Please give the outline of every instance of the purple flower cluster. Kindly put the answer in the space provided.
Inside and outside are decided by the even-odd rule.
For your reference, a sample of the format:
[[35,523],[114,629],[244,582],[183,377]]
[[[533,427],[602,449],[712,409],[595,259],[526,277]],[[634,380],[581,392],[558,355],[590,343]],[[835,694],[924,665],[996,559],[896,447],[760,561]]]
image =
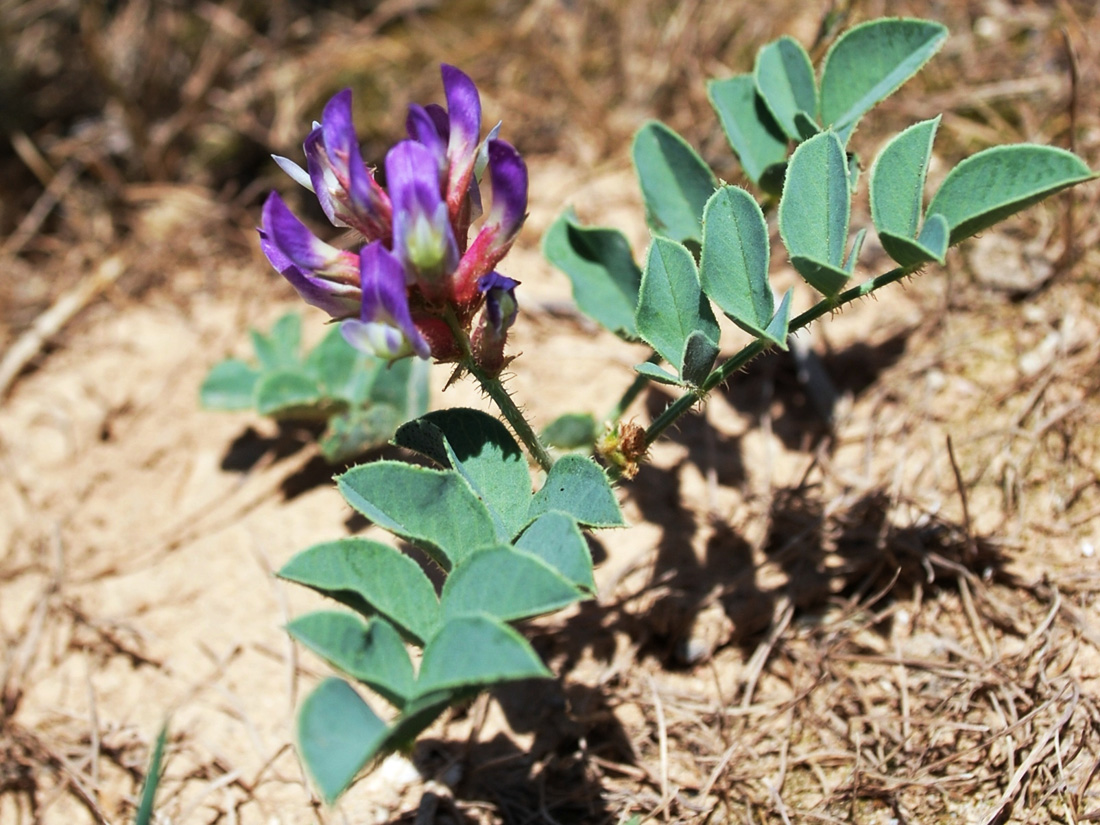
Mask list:
[[[442,73],[447,107],[410,105],[406,125],[409,137],[389,149],[384,162],[386,188],[381,187],[362,159],[352,119],[351,92],[344,89],[329,101],[304,143],[306,170],[286,158],[274,157],[283,170],[316,195],[325,214],[335,226],[353,229],[365,240],[358,252],[337,249],[315,236],[273,191],[264,204],[260,237],[264,255],[307,302],[341,321],[341,332],[353,346],[391,361],[413,354],[443,362],[460,360],[468,350],[484,371],[496,376],[507,362],[503,352],[508,330],[516,318],[515,282],[494,270],[511,246],[526,216],[528,178],[525,163],[513,146],[497,137],[499,125],[481,142],[481,100],[472,79],[456,68],[443,64]],[[491,193],[490,211],[483,215],[480,183],[487,172]],[[483,217],[472,239],[470,226]]]

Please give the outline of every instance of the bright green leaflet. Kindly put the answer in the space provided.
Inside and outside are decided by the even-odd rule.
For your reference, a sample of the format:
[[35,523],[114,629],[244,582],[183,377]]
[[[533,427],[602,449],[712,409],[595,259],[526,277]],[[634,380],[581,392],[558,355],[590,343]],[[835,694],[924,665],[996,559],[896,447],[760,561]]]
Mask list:
[[711,170],[685,140],[665,125],[651,120],[636,133],[633,145],[633,159],[645,201],[647,220],[653,232],[679,242],[700,244],[702,235],[701,222],[705,203],[718,184]]
[[526,640],[514,629],[487,615],[457,617],[447,622],[425,647],[418,680],[418,688],[422,695],[439,690],[496,684],[507,681],[553,676]]
[[343,679],[331,677],[321,682],[303,703],[299,711],[297,730],[300,756],[325,801],[330,804],[348,787],[386,738],[388,731],[385,724]]
[[752,75],[743,73],[724,80],[713,80],[707,83],[708,98],[716,112],[732,149],[736,154],[747,177],[759,186],[766,170],[786,161],[788,140],[756,91],[756,85]]
[[812,63],[804,48],[793,38],[785,36],[762,48],[758,53],[754,70],[754,78],[757,90],[775,120],[789,139],[797,141],[802,140],[803,136],[796,121],[796,115],[800,112],[812,121],[817,112],[817,92]]
[[941,47],[947,36],[947,28],[933,21],[909,19],[880,19],[857,25],[840,36],[829,50],[822,68],[820,111],[822,123],[833,128],[846,144],[861,117],[875,105],[890,95],[918,71]]
[[471,490],[465,480],[454,471],[439,471],[394,461],[379,461],[351,468],[336,479],[338,487],[345,498],[354,508],[383,528],[417,544],[447,571],[476,549],[496,543],[497,537],[492,519],[484,504]]
[[315,545],[295,555],[278,572],[279,577],[312,588],[367,615],[377,612],[386,617],[421,643],[434,633],[439,622],[440,608],[434,587],[417,562],[393,547],[358,537],[351,537]]
[[377,616],[365,623],[353,614],[337,611],[317,611],[296,618],[288,624],[287,631],[296,640],[344,673],[369,686],[397,707],[402,708],[412,694],[415,678],[411,661],[400,636],[393,626]]
[[586,228],[577,223],[573,214],[569,210],[556,220],[543,239],[543,252],[548,261],[570,277],[574,299],[582,312],[626,341],[639,340],[634,318],[642,272],[635,262],[625,236],[617,230],[604,228]]
[[467,558],[450,573],[443,587],[441,598],[444,620],[448,622],[459,616],[485,613],[504,621],[512,621],[552,612],[582,598],[581,592],[550,565],[533,555],[504,545],[478,551]]

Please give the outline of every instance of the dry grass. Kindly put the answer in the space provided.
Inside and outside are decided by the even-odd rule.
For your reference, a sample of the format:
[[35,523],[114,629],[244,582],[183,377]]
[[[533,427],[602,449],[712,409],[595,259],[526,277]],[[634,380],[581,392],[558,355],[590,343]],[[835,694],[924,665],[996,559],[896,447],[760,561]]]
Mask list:
[[[844,399],[833,427],[823,425],[786,360],[764,359],[675,431],[623,495],[634,529],[599,536],[601,600],[529,628],[560,682],[510,687],[443,720],[414,754],[420,779],[393,763],[355,787],[341,810],[327,813],[311,797],[287,743],[293,698],[321,667],[298,659],[276,629],[298,606],[265,580],[282,546],[255,524],[275,521],[293,544],[299,511],[321,539],[340,531],[340,510],[286,493],[323,483],[305,451],[279,440],[241,481],[201,462],[237,434],[231,422],[215,433],[174,390],[224,354],[276,293],[257,262],[251,235],[261,194],[280,181],[266,153],[295,154],[302,129],[336,87],[354,86],[366,157],[377,157],[401,131],[405,102],[436,98],[438,61],[460,64],[482,87],[489,122],[500,118],[550,192],[560,179],[592,182],[563,193],[592,222],[613,223],[638,203],[633,192],[600,190],[626,179],[628,139],[642,121],[657,116],[685,134],[726,179],[737,174],[705,98],[704,79],[745,70],[759,44],[783,33],[814,42],[827,4],[478,2],[278,3],[80,3],[70,0],[0,2],[0,82],[9,139],[1,146],[0,393],[8,393],[0,493],[0,822],[120,822],[130,817],[160,715],[175,712],[161,803],[165,822],[619,822],[634,813],[659,822],[1083,822],[1100,820],[1100,568],[1100,413],[1095,404],[1100,348],[1098,187],[1085,187],[970,243],[941,270],[848,311],[815,333],[814,343]],[[953,36],[923,76],[869,118],[855,139],[865,159],[901,125],[944,111],[934,174],[988,144],[1027,140],[1071,147],[1100,166],[1100,15],[1090,2],[852,3],[837,3],[851,23],[888,12],[940,18]],[[253,569],[246,621],[226,602],[228,637],[202,637],[184,667],[178,653],[204,616],[182,591],[212,537],[244,550],[221,567],[196,569],[211,592],[233,564]],[[545,382],[561,368],[539,351],[585,346],[590,333],[533,301],[525,357]],[[194,351],[165,338],[167,352],[141,353],[127,331],[153,331],[168,318]],[[592,404],[583,388],[572,398],[532,395],[536,417]],[[533,190],[533,229],[562,206]],[[627,364],[634,353],[598,337],[596,353]],[[114,349],[128,357],[90,371],[94,355]],[[235,731],[232,745],[209,727],[211,717]],[[87,395],[106,411],[81,417]],[[54,443],[69,465],[41,458]],[[53,442],[37,432],[64,419]],[[643,417],[667,400],[651,392]],[[622,227],[640,238],[639,216]]]

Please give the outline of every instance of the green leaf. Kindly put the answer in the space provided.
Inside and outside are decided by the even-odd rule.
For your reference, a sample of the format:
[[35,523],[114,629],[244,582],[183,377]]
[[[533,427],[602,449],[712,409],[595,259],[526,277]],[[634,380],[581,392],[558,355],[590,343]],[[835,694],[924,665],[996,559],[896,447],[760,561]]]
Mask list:
[[515,542],[516,548],[536,556],[544,561],[570,581],[589,592],[595,592],[592,560],[588,545],[575,520],[566,513],[553,511],[544,514],[535,519]]
[[782,164],[787,159],[787,138],[756,91],[756,86],[752,74],[742,74],[723,80],[713,80],[707,83],[708,97],[718,116],[731,147],[737,156],[747,177],[759,186],[767,168]]
[[428,381],[430,365],[428,361],[414,357],[399,360],[389,365],[383,363],[376,372],[368,394],[368,400],[373,404],[389,405],[399,411],[401,420],[407,420],[424,414],[428,406]]
[[683,380],[691,386],[698,387],[702,385],[709,375],[719,353],[719,345],[702,330],[696,330],[690,333],[685,343],[683,354],[681,358],[680,374]]
[[532,498],[528,512],[528,519],[532,520],[545,513],[556,510],[569,514],[580,524],[591,527],[611,527],[624,525],[622,515],[607,477],[603,470],[587,457],[576,455],[565,455],[556,462],[549,472],[543,486]]
[[449,706],[465,701],[477,693],[477,689],[438,691],[418,696],[410,701],[393,723],[384,742],[378,751],[379,755],[395,751],[410,751],[417,736],[431,725]]
[[928,251],[934,259],[942,264],[947,250],[949,246],[950,228],[945,217],[936,213],[927,217],[918,237],[918,242],[923,250]]
[[284,368],[264,373],[257,382],[254,390],[256,410],[261,414],[278,418],[308,417],[324,417],[324,412],[315,408],[322,400],[321,391],[314,380],[299,367],[294,369]]
[[923,191],[934,138],[940,121],[940,116],[912,125],[896,136],[881,150],[872,167],[870,174],[870,198],[872,217],[876,230],[911,239],[917,236],[923,205]]
[[208,374],[200,389],[200,402],[205,409],[232,411],[249,409],[253,406],[254,390],[261,372],[238,359],[227,359],[215,365]]
[[700,243],[702,234],[701,223],[705,202],[719,185],[711,170],[684,139],[662,123],[651,121],[641,127],[635,136],[633,144],[633,158],[644,198],[648,223],[653,232],[675,241]]
[[543,253],[549,262],[570,277],[574,299],[582,312],[621,338],[630,341],[639,340],[634,318],[642,272],[636,264],[625,236],[617,230],[602,228],[586,228],[578,225],[571,210],[562,214],[546,233],[543,243]]
[[341,671],[372,688],[398,708],[402,708],[412,693],[415,679],[412,664],[401,637],[391,624],[376,616],[365,623],[355,615],[338,611],[317,611],[296,618],[287,625],[287,631],[296,640]]
[[638,330],[642,336],[664,359],[672,364],[681,364],[686,342],[693,332],[700,331],[714,342],[719,338],[719,329],[709,304],[701,290],[695,264],[691,254],[683,245],[661,237],[654,237],[643,276],[636,318]]
[[306,699],[299,710],[297,730],[299,754],[325,802],[330,804],[345,791],[370,758],[377,754],[388,733],[386,725],[345,681],[331,677],[321,682]]
[[338,326],[334,326],[316,347],[306,355],[305,369],[316,381],[322,393],[327,397],[343,399],[353,406],[364,402],[376,372],[383,366],[384,362],[355,349],[343,338]]
[[855,236],[852,242],[849,254],[843,268],[845,272],[850,275],[853,271],[856,264],[867,233],[867,228],[861,228]]
[[599,424],[590,413],[567,413],[560,416],[550,423],[542,432],[540,437],[544,444],[558,449],[569,450],[586,448],[592,446],[599,434]]
[[387,444],[404,417],[393,406],[380,404],[366,408],[354,407],[344,413],[331,416],[328,420],[326,429],[319,442],[321,452],[326,461],[332,464],[339,464],[352,460],[367,451]]
[[167,737],[167,725],[163,725],[156,739],[145,779],[138,809],[134,821],[134,825],[149,825],[153,822],[155,795],[162,777],[162,769],[163,755]]
[[820,102],[822,122],[839,133],[842,142],[846,143],[860,118],[876,104],[891,94],[918,71],[941,47],[947,36],[947,28],[936,22],[912,19],[880,19],[857,25],[840,36],[829,50],[823,65]]
[[770,255],[768,230],[762,210],[751,195],[739,187],[727,186],[717,191],[707,204],[700,272],[703,289],[725,314],[740,327],[756,337],[767,337],[765,333],[774,314],[774,296],[768,276]]
[[1066,150],[1031,144],[1018,144],[987,149],[963,161],[950,172],[928,206],[928,214],[942,214],[950,227],[950,244],[954,245],[1017,212],[1067,187],[1092,179],[1095,175],[1082,160]]
[[359,537],[352,537],[315,545],[295,555],[277,572],[279,577],[308,587],[334,599],[368,616],[376,612],[384,616],[421,644],[434,633],[439,621],[440,609],[434,586],[420,567],[414,560],[393,547]]
[[791,37],[785,36],[761,48],[758,54],[754,70],[754,78],[757,90],[777,123],[789,138],[796,141],[802,140],[802,135],[796,123],[796,114],[801,112],[812,121],[817,112],[817,93],[813,69],[809,56],[801,45]]
[[525,639],[514,629],[487,615],[458,617],[446,622],[426,646],[421,664],[417,687],[422,695],[444,689],[495,685],[503,682],[532,678],[548,678],[552,675]]
[[482,411],[465,408],[455,408],[430,413],[401,427],[395,435],[395,443],[429,457],[445,468],[452,469],[464,478],[474,493],[484,502],[498,527],[498,538],[508,542],[526,522],[526,512],[531,498],[531,478],[523,452],[502,422]]
[[663,368],[652,362],[647,362],[634,366],[634,370],[641,375],[651,380],[662,384],[681,387],[686,386],[686,382],[677,376],[663,369]]
[[378,461],[352,468],[336,478],[338,487],[349,504],[379,526],[416,544],[427,552],[444,570],[449,570],[476,549],[497,543],[497,536],[493,521],[484,503],[473,493],[465,480],[455,471],[439,471],[394,461]]
[[267,370],[295,367],[300,366],[300,317],[292,312],[283,316],[276,321],[269,336],[251,329],[251,337],[255,351],[262,367]]
[[458,616],[484,613],[505,621],[513,621],[551,612],[579,600],[582,596],[581,592],[550,565],[531,554],[518,551],[506,544],[480,550],[466,558],[449,575],[442,589],[441,602],[445,624]]
[[796,269],[810,284],[828,297],[836,296],[847,280],[848,274],[843,268],[850,213],[850,195],[846,157],[839,138],[830,130],[810,139],[797,148],[790,161],[779,209],[780,234]]
[[764,338],[773,342],[785,352],[788,348],[787,340],[789,327],[791,298],[794,290],[789,289],[782,299],[779,307],[765,332]]

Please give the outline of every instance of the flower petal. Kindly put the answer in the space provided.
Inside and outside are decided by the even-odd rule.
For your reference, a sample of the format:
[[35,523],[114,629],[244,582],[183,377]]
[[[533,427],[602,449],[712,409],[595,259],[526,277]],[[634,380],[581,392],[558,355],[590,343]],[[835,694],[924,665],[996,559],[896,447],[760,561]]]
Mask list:
[[300,185],[314,192],[314,187],[309,175],[301,166],[287,158],[273,154],[271,157],[282,170],[296,182]]
[[324,271],[336,264],[342,256],[341,251],[318,239],[290,210],[277,193],[272,192],[265,202],[262,213],[262,228],[271,241],[289,260],[292,264],[305,271]]
[[457,264],[459,255],[456,240],[440,190],[436,162],[429,147],[407,139],[390,149],[385,162],[387,180],[393,208],[393,251],[407,267],[407,276],[414,279],[419,275],[428,281],[438,282],[441,277],[449,274]]
[[376,354],[391,359],[397,358],[414,352],[422,358],[429,357],[430,351],[427,343],[417,330],[412,320],[406,289],[404,268],[400,260],[391,253],[379,242],[372,242],[360,251],[360,265],[362,302],[360,318],[363,324],[381,325],[397,330],[400,346],[394,343],[398,339],[388,332],[380,339],[381,331],[349,326],[349,334],[366,335],[370,338],[392,343],[384,352],[376,350]]
[[452,164],[469,164],[475,153],[480,133],[481,106],[478,90],[470,77],[454,66],[443,64],[441,70],[445,92],[450,129],[448,151],[448,157]]
[[360,312],[360,289],[356,286],[338,283],[304,273],[276,246],[265,231],[259,230],[261,249],[272,265],[291,285],[307,304],[321,309],[334,318],[347,318]]
[[492,190],[492,205],[488,220],[499,225],[502,237],[498,242],[511,241],[522,225],[526,213],[528,189],[528,176],[526,166],[520,154],[508,142],[497,139],[489,142],[488,147],[490,181]]

